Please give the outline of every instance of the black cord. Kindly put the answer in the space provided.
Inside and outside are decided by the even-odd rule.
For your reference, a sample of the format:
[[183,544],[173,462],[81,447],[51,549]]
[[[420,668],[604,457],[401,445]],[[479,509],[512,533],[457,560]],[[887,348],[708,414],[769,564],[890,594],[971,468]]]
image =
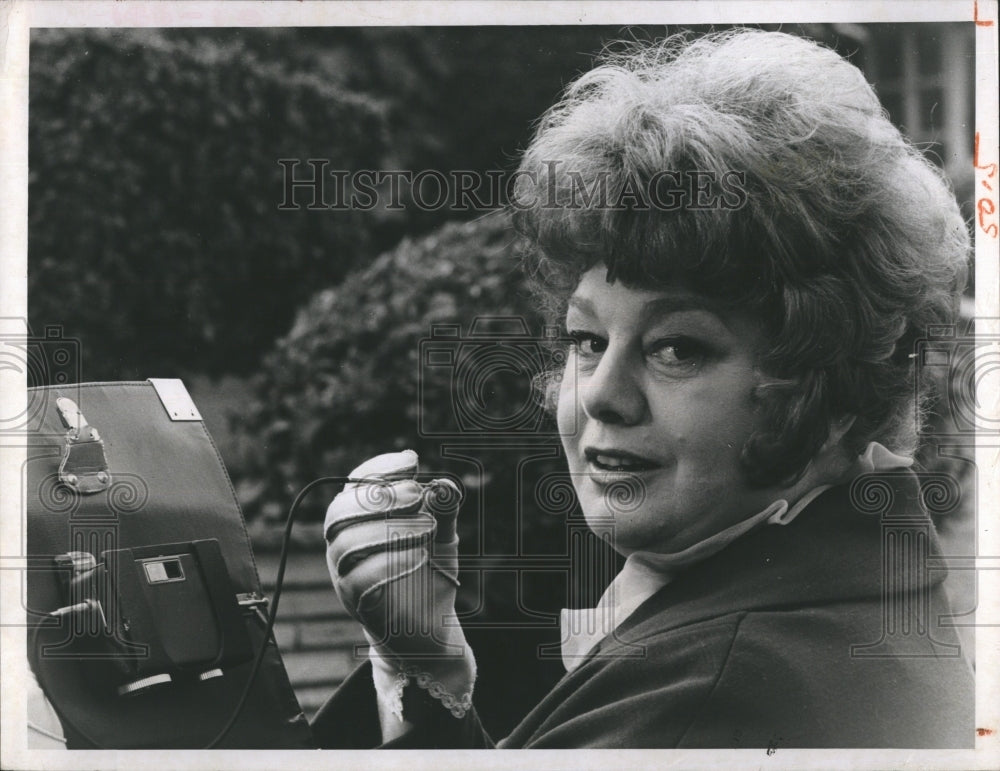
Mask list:
[[213,749],[222,741],[235,724],[245,705],[260,668],[265,651],[273,630],[282,589],[288,554],[291,532],[299,505],[306,495],[316,487],[322,484],[342,484],[371,482],[371,481],[338,476],[318,478],[305,486],[296,497],[289,510],[284,532],[274,591],[266,624],[263,643],[255,658],[250,675],[240,700],[226,725],[205,749]]

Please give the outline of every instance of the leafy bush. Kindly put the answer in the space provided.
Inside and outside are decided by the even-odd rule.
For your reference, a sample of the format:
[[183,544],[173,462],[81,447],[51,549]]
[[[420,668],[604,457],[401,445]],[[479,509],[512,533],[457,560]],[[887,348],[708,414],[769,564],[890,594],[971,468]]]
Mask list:
[[[288,463],[285,490],[296,489],[315,477],[341,469],[345,473],[367,454],[411,447],[435,462],[438,441],[418,437],[418,420],[432,426],[452,425],[449,369],[420,368],[420,342],[430,334],[432,325],[445,322],[460,323],[466,329],[479,313],[522,318],[538,332],[542,321],[529,303],[505,219],[495,215],[474,223],[448,225],[422,240],[407,239],[364,269],[347,277],[341,285],[318,292],[300,311],[291,330],[266,357],[258,385],[262,400],[257,415],[272,462]],[[424,380],[424,413],[417,398],[421,376]]]
[[68,335],[82,338],[84,379],[118,379],[198,372],[211,374],[249,371],[316,286],[335,282],[369,252],[370,223],[354,212],[280,211],[284,174],[278,158],[332,158],[347,167],[372,166],[381,158],[385,143],[382,105],[288,62],[257,53],[268,33],[258,30],[252,47],[244,37],[225,31],[179,30],[34,30],[30,60],[29,303],[33,328],[62,322]]

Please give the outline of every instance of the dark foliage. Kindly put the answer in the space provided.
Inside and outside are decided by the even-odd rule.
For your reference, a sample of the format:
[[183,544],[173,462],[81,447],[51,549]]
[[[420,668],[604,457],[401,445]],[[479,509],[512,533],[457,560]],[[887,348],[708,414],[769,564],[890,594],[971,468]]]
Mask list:
[[46,31],[33,35],[30,78],[29,305],[33,328],[61,322],[67,336],[81,338],[84,379],[122,379],[195,372],[237,372],[249,369],[316,286],[333,283],[368,252],[369,228],[359,214],[348,212],[280,211],[283,176],[277,158],[337,157],[364,165],[376,163],[384,149],[384,120],[381,105],[287,62],[262,58],[238,36],[202,31]]

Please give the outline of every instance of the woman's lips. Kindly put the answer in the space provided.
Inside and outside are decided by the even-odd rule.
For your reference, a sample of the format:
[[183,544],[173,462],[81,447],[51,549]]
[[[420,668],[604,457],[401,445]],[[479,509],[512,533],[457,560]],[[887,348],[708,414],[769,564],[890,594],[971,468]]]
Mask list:
[[584,451],[584,456],[588,473],[591,480],[600,485],[605,486],[617,482],[634,482],[644,475],[660,468],[660,464],[652,459],[623,449],[611,448],[587,447]]
[[659,466],[659,463],[655,460],[627,450],[614,448],[606,448],[587,446],[584,450],[584,456],[588,464],[595,465],[606,470],[630,470],[639,471],[650,470]]

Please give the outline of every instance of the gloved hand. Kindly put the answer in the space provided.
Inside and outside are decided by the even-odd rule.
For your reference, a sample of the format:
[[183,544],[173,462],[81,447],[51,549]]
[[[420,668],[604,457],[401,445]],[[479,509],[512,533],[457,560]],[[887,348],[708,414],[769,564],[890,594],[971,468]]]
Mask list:
[[352,471],[350,478],[371,481],[348,484],[328,507],[325,522],[328,567],[336,591],[348,612],[362,624],[371,647],[370,656],[381,707],[403,720],[402,695],[412,679],[459,718],[470,708],[476,663],[453,610],[457,587],[457,538],[455,525],[461,494],[453,482],[442,478],[423,485],[415,480],[418,458],[415,452],[408,450],[374,457]]

